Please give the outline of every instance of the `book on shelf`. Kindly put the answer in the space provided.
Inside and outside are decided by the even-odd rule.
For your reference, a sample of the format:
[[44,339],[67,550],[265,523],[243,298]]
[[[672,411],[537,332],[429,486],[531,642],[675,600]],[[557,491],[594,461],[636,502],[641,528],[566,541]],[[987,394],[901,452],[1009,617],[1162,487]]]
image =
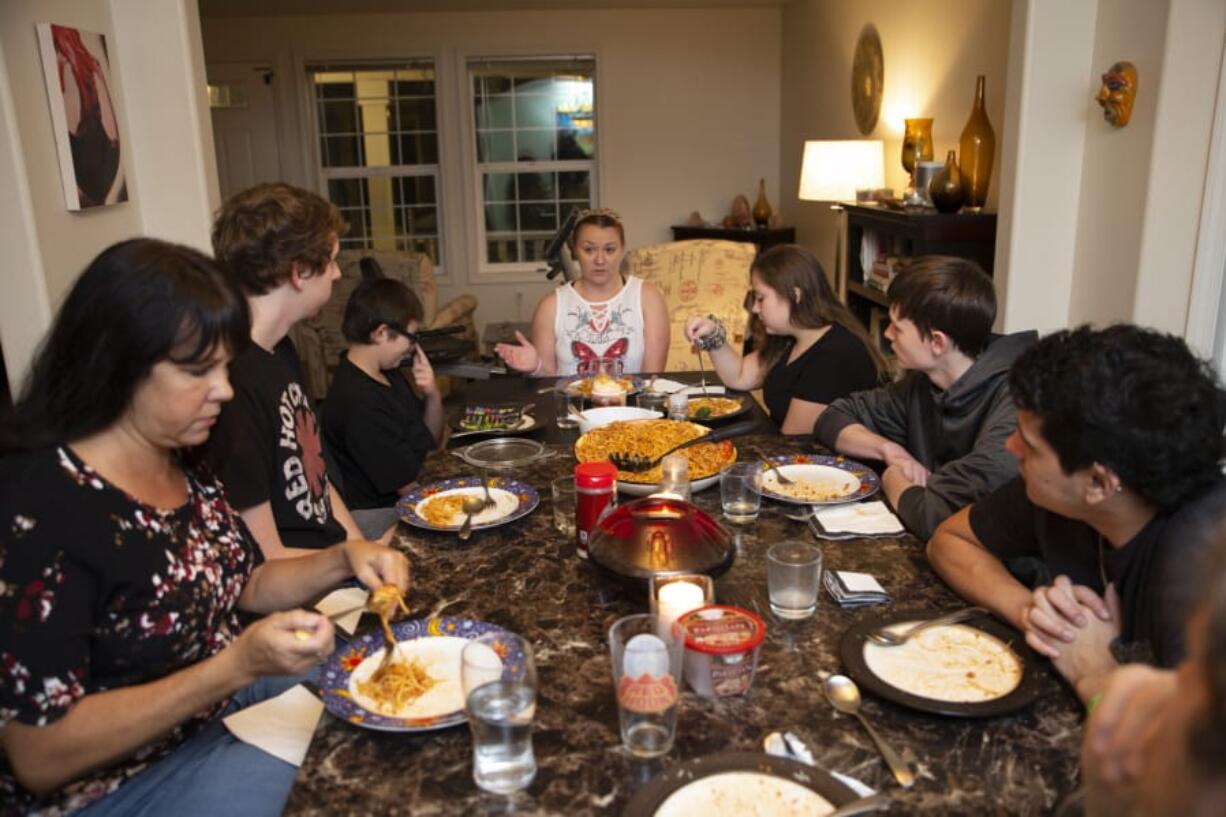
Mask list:
[[882,292],[886,292],[902,266],[902,260],[896,256],[887,256],[874,261],[869,270],[865,284]]

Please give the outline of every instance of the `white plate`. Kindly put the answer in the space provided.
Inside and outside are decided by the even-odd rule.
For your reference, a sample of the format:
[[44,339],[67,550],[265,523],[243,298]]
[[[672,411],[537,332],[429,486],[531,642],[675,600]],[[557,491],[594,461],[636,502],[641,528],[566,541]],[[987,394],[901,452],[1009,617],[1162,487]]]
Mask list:
[[819,817],[833,811],[834,807],[818,793],[800,784],[774,775],[753,771],[730,771],[704,777],[680,788],[669,796],[654,813],[654,817],[690,817],[694,815],[777,815],[781,817]]
[[[490,525],[513,513],[519,506],[519,499],[514,493],[498,488],[490,488],[490,495],[495,503],[493,507],[488,507],[473,515],[473,528]],[[441,491],[417,503],[414,507],[415,512],[424,520],[426,518],[423,510],[424,506],[440,497],[455,495],[468,496],[485,496],[481,487],[463,487]],[[439,529],[457,528],[463,523],[464,513],[458,512],[451,525],[443,526],[430,526]]]
[[788,478],[799,484],[806,484],[835,495],[829,498],[821,499],[801,498],[782,491],[792,486],[780,486],[778,474],[773,469],[763,470],[761,481],[762,493],[772,499],[795,504],[817,505],[842,503],[860,498],[861,480],[853,474],[835,467],[823,465],[798,463],[779,466],[779,470]]
[[[463,710],[465,703],[460,679],[461,651],[470,643],[468,639],[457,637],[437,637],[397,642],[397,659],[404,661],[416,659],[437,683],[399,712],[380,709],[374,700],[358,692],[358,682],[367,680],[381,662],[385,649],[381,649],[368,656],[352,673],[349,680],[349,691],[355,702],[366,710],[390,717],[413,719],[440,718]],[[483,649],[489,652],[488,658],[501,668],[501,662],[490,648],[478,645],[477,649]]]

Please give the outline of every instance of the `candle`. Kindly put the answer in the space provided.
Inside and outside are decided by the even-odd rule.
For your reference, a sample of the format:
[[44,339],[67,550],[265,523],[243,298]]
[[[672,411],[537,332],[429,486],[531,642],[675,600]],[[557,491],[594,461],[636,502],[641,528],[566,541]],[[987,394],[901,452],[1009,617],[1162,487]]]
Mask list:
[[670,637],[672,626],[681,615],[705,605],[705,596],[702,586],[688,581],[675,581],[664,585],[659,589],[657,597],[657,635],[666,639]]

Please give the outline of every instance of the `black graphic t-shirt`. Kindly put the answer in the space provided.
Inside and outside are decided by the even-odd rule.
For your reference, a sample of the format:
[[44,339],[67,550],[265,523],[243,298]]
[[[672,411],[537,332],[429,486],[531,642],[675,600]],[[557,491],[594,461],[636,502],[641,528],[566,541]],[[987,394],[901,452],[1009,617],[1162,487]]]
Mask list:
[[[235,606],[261,556],[243,524],[225,500],[220,484],[203,470],[186,471],[187,501],[177,508],[159,509],[140,502],[104,479],[65,446],[0,459],[0,729],[11,721],[43,728],[66,715],[81,698],[94,693],[150,683],[221,652],[242,632]],[[103,797],[175,749],[215,718],[229,702],[222,698],[130,754],[84,774],[71,783],[40,798],[21,787],[0,755],[0,813],[67,814]]]
[[207,459],[221,478],[232,506],[243,511],[269,501],[283,545],[298,548],[323,548],[345,539],[345,532],[332,513],[320,435],[315,413],[302,384],[300,365],[292,343],[286,337],[270,352],[252,342],[228,367],[235,397],[224,405],[218,423],[208,443]]

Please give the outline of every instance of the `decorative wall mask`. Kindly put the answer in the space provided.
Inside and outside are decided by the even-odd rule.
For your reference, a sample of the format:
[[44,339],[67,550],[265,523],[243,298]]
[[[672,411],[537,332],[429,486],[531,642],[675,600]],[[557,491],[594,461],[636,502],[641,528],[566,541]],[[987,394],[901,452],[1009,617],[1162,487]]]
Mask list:
[[1129,124],[1137,90],[1138,78],[1137,70],[1131,62],[1122,61],[1114,64],[1102,77],[1102,86],[1096,98],[1104,111],[1104,118],[1115,127],[1122,127]]
[[862,29],[855,48],[851,78],[851,97],[854,115],[858,130],[863,135],[871,134],[877,123],[883,94],[883,58],[881,42],[877,30],[871,23]]

